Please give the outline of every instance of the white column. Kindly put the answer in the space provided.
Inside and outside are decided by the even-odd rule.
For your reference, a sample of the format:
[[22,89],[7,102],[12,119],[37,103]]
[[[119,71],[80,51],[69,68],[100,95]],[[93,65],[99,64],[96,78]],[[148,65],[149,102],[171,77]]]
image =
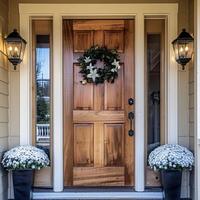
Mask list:
[[53,17],[53,188],[55,192],[61,192],[63,189],[63,107],[62,96],[63,98],[62,85],[62,79],[63,81],[62,72],[62,17],[59,15],[55,14]]
[[199,168],[200,164],[200,0],[195,0],[194,12],[195,14],[195,25],[194,23],[195,31],[195,59],[194,80],[195,84],[194,93],[195,97],[194,98],[194,120],[195,132],[194,136],[195,154],[195,200],[199,200],[200,198],[200,189],[199,191],[200,183],[200,172]]
[[178,100],[178,66],[175,60],[174,54],[173,47],[171,43],[177,36],[177,13],[172,13],[172,14],[168,16],[168,18],[167,25],[168,23],[167,32],[167,37],[166,35],[167,39],[168,37],[167,44],[166,43],[168,51],[167,53],[168,57],[167,62],[166,68],[167,67],[166,75],[167,81],[166,83],[167,87],[166,89],[167,93],[166,92],[167,100],[167,109],[166,107],[167,113],[167,129],[166,127],[167,135],[167,142],[175,144],[178,143],[178,104],[177,106]]
[[138,13],[135,18],[135,190],[138,191],[144,191],[144,184],[145,186],[144,179],[145,172],[144,167],[144,154],[145,156],[144,149],[145,149],[144,144],[145,131],[144,114],[144,96],[145,98],[144,89],[144,36],[144,16],[142,13]]
[[31,94],[32,96],[31,89],[31,79],[32,81],[31,74],[30,51],[30,31],[29,24],[30,26],[29,16],[26,14],[21,14],[20,17],[20,33],[22,36],[27,42],[26,48],[24,56],[23,61],[20,65],[20,144],[22,145],[26,145],[31,143],[32,134],[31,129],[32,126],[31,121]]

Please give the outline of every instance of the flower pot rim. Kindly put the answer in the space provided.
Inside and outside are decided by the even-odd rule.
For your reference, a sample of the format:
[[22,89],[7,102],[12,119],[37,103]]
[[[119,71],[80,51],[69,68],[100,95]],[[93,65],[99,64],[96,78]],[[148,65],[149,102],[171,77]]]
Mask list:
[[33,171],[35,169],[10,169],[7,171]]
[[173,172],[182,172],[184,170],[182,169],[163,169],[159,171]]

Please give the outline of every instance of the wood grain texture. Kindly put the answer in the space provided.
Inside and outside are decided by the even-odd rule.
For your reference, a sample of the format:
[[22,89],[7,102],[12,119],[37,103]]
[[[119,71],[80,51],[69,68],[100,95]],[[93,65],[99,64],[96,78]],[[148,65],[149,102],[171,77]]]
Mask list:
[[151,167],[147,167],[146,170],[146,186],[150,186],[159,187],[161,186],[160,179],[160,173],[158,172],[156,172],[151,169],[149,168]]
[[[125,140],[124,138],[125,144],[125,167],[126,165],[125,172],[125,181],[126,185],[134,185],[135,169],[134,170],[135,164],[134,166],[135,159],[134,161],[135,155],[135,137],[131,137],[127,134],[129,129],[130,129],[130,123],[128,117],[128,113],[135,110],[135,106],[133,105],[130,106],[127,102],[128,99],[132,97],[134,100],[135,96],[135,66],[135,56],[134,58],[135,53],[134,49],[135,43],[134,39],[135,31],[135,25],[134,20],[125,20],[125,37],[124,64],[125,68],[124,73],[124,80],[125,78],[124,85],[125,83],[124,98],[125,99],[124,106],[126,119],[125,120]],[[134,121],[132,125],[133,131],[135,127]]]
[[92,122],[98,122],[115,121],[119,121],[123,122],[125,118],[124,113],[124,111],[103,111],[105,110],[99,111],[90,111],[78,110],[74,110],[73,113],[73,118],[74,122],[81,122],[85,123]]
[[99,31],[106,30],[124,30],[124,20],[74,20],[73,23],[73,30],[94,30],[96,31],[101,30]]
[[104,110],[124,110],[124,67],[122,63],[120,66],[118,78],[116,79],[114,84],[111,84],[106,82],[104,85]]
[[73,172],[74,179],[73,181],[73,185],[76,186],[123,186],[124,184],[124,167],[74,167]]
[[124,124],[117,124],[111,123],[113,124],[104,124],[104,165],[107,166],[123,166],[124,162]]
[[46,167],[48,168],[44,168],[40,170],[35,171],[34,174],[34,187],[51,187],[52,185],[52,167]]
[[[128,113],[134,109],[133,106],[127,106],[127,101],[130,97],[134,98],[134,45],[133,41],[134,35],[134,22],[131,20],[64,20],[63,34],[64,42],[64,90],[65,94],[64,99],[65,108],[64,113],[65,132],[64,139],[65,155],[64,153],[65,171],[65,186],[71,186],[76,185],[89,186],[93,185],[98,186],[116,186],[133,185],[134,167],[134,137],[129,137],[127,133],[130,127],[129,120],[127,119]],[[82,85],[80,81],[82,78],[79,71],[77,60],[84,48],[91,45],[91,40],[93,40],[94,44],[103,45],[113,48],[119,48],[121,60],[119,75],[114,84],[106,83],[97,85],[93,84]],[[84,47],[79,44],[84,38],[90,38],[92,37],[87,35],[93,35],[92,39],[85,39],[84,43]],[[98,61],[96,66],[101,67],[102,63]],[[108,172],[112,167],[112,177]],[[86,178],[89,174],[92,178]]]
[[117,30],[113,31],[114,30],[110,31],[104,31],[104,35],[105,41],[106,46],[110,49],[117,49],[120,53],[124,52],[124,30]]
[[[94,85],[94,110],[99,111],[103,110],[104,106],[104,84],[100,84],[98,85]],[[103,29],[98,29],[100,30],[95,30],[94,33],[94,42],[95,46],[97,44],[100,46],[104,46],[104,31],[101,30]],[[101,67],[102,63],[101,62],[97,62],[97,67]]]
[[104,123],[102,122],[98,122],[94,123],[94,145],[95,143],[94,148],[94,166],[96,167],[100,167],[104,166],[104,135],[102,134],[104,131]]
[[83,52],[87,49],[91,47],[94,43],[93,31],[88,31],[84,30],[86,31],[74,31],[74,41],[73,39],[74,47],[74,52]]
[[93,124],[74,124],[74,165],[77,166],[92,166],[94,162],[94,158],[93,154],[94,150],[94,131]]
[[64,120],[64,155],[63,153],[64,159],[64,185],[73,185],[73,161],[74,157],[73,153],[74,147],[73,137],[74,139],[73,132],[73,97],[73,45],[73,21],[71,20],[64,20],[63,23],[63,56],[64,72],[63,76],[64,88],[63,94],[64,92],[64,114],[63,112]]
[[74,65],[74,74],[73,78],[74,82],[73,84],[74,92],[73,90],[74,98],[74,109],[77,110],[92,110],[94,105],[94,99],[93,101],[94,91],[94,85],[90,84],[83,85],[80,81],[82,80],[82,75],[78,72],[80,71],[80,67],[78,65]]

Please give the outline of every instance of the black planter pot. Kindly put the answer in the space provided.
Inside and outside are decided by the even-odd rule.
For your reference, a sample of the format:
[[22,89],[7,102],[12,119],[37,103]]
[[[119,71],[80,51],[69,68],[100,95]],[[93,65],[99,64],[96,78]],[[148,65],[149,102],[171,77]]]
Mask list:
[[161,178],[162,184],[164,191],[165,196],[165,200],[180,200],[181,188],[182,175],[182,171],[176,170],[162,170],[161,173]]
[[14,194],[15,200],[30,200],[30,192],[32,187],[33,177],[33,171],[31,170],[15,170],[12,172],[13,178]]

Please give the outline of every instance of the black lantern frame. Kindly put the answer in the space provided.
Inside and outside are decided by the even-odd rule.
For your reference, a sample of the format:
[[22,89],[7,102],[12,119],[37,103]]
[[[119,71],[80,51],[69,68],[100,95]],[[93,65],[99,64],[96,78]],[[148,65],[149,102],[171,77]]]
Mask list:
[[179,36],[172,42],[173,47],[175,55],[176,62],[181,65],[183,70],[185,69],[185,66],[192,58],[194,46],[194,39],[187,31],[186,33],[186,29],[183,29]]
[[6,39],[5,37],[6,53],[7,56],[9,61],[13,64],[14,68],[14,70],[16,70],[16,66],[22,62],[25,50],[26,45],[27,43],[20,35],[17,31],[18,30],[14,29],[13,32],[8,35]]

